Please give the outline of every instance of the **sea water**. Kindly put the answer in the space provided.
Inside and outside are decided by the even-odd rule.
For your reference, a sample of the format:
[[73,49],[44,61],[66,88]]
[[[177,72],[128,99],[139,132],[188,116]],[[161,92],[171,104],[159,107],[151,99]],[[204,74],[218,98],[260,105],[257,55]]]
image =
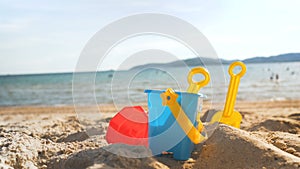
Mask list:
[[[73,81],[74,73],[44,74],[22,75],[6,75],[0,76],[0,106],[42,105],[74,105],[73,97],[79,98],[80,104],[87,105],[95,103],[100,104],[120,103],[129,104],[147,103],[147,97],[143,90],[148,89],[155,89],[162,90],[171,87],[177,90],[184,91],[189,86],[186,79],[189,69],[181,67],[172,68],[158,69],[149,68],[141,70],[115,71],[80,73],[75,74],[81,81]],[[267,100],[265,101],[276,100],[285,100],[300,99],[300,62],[295,62],[291,63],[271,63],[247,64],[247,73],[242,77],[237,98],[239,100],[254,101]],[[224,74],[216,78],[225,78],[224,83],[214,83],[212,80],[209,85],[200,91],[207,95],[207,99],[221,100],[225,98],[229,81],[230,79],[227,70],[229,65],[223,65]],[[87,80],[89,76],[93,76],[93,87],[89,86]],[[76,91],[73,91],[73,82],[77,86]],[[214,69],[212,65],[209,69]]]

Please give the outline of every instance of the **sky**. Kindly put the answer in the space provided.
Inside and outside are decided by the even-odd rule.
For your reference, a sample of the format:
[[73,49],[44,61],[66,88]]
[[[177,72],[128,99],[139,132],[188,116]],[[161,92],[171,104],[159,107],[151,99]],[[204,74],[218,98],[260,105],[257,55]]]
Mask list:
[[[36,0],[0,0],[0,75],[13,74],[68,72],[74,71],[81,52],[91,37],[103,27],[121,18],[135,14],[144,13],[159,13],[171,15],[187,21],[201,31],[211,44],[220,58],[229,59],[243,59],[258,56],[269,56],[287,53],[300,52],[299,40],[300,36],[300,0],[253,0],[249,1],[231,0],[195,0],[191,1],[173,0],[160,1],[152,0],[106,0],[63,0],[46,0],[42,1]],[[175,44],[169,50],[174,49],[174,53],[178,53],[179,45],[161,37],[140,37],[140,39],[133,39],[126,41],[115,48],[110,55],[114,55],[113,59],[106,63],[99,64],[104,69],[114,69],[121,64],[120,60],[128,55],[124,49],[135,51],[138,44],[146,44],[138,47],[146,50],[153,45],[162,43]],[[182,51],[181,56],[188,58],[193,56]]]

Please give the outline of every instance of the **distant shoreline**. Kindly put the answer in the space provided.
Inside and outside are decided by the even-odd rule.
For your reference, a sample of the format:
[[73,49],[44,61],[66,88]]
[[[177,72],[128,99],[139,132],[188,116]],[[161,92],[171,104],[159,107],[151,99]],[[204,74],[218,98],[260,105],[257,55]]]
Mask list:
[[[74,72],[50,72],[48,73],[34,73],[16,74],[0,74],[0,77],[19,76],[35,76],[52,75],[58,75],[69,74],[73,74]],[[129,71],[137,68],[134,67],[127,70],[110,70],[98,71],[96,72],[92,71],[76,72],[77,73],[81,74],[88,73],[109,73],[125,71]],[[300,60],[298,61],[282,61],[264,62],[244,62],[247,64],[258,64],[275,63],[295,63],[300,62]],[[238,60],[234,60],[223,63],[221,64],[223,65],[228,65],[232,62]],[[162,66],[163,64],[159,65],[163,67],[165,67],[171,68],[176,66]],[[147,65],[141,65],[141,67],[147,67]],[[207,64],[210,65],[214,65],[212,64]],[[203,65],[199,65],[197,66],[201,66]],[[197,65],[192,65],[195,66]],[[178,67],[177,65],[176,67]]]
[[276,56],[264,57],[255,57],[242,60],[235,59],[235,60],[216,59],[212,58],[203,57],[199,57],[182,60],[161,64],[160,63],[154,64],[153,63],[136,66],[130,69],[130,70],[135,69],[139,69],[149,67],[180,67],[186,65],[190,66],[191,67],[195,66],[212,65],[219,65],[220,63],[224,65],[227,65],[235,61],[241,61],[245,63],[245,64],[268,63],[277,63],[300,62],[300,53],[288,53],[286,54],[281,54]]

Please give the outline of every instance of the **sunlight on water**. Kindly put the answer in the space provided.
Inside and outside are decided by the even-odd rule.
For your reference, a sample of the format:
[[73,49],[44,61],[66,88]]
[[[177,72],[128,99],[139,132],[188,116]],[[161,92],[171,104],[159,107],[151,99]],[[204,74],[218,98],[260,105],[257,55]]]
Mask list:
[[[138,73],[130,71],[115,72],[111,71],[105,72],[97,72],[95,80],[95,87],[94,89],[86,87],[85,77],[90,76],[92,73],[80,73],[81,80],[79,84],[75,84],[80,86],[80,90],[76,97],[80,97],[83,104],[89,104],[94,98],[90,97],[93,93],[95,89],[95,95],[98,104],[118,102],[122,103],[139,103],[148,101],[144,92],[145,89],[160,89],[162,90],[171,87],[177,90],[185,91],[188,85],[186,78],[188,70],[180,68],[168,68],[163,71],[156,69],[147,69]],[[0,76],[0,106],[37,105],[73,105],[72,92],[72,73],[65,73],[63,74],[24,75],[12,76]],[[258,64],[247,64],[247,74],[242,78],[237,99],[242,100],[254,101],[259,100],[283,100],[300,99],[300,61],[293,63],[280,63]],[[226,93],[229,80],[229,75],[226,70],[227,79],[227,84],[214,84],[215,88],[211,88],[211,83],[200,91],[207,95],[207,99],[211,99],[211,93],[214,92],[219,96],[223,98]],[[228,69],[228,66],[224,66],[224,70]]]

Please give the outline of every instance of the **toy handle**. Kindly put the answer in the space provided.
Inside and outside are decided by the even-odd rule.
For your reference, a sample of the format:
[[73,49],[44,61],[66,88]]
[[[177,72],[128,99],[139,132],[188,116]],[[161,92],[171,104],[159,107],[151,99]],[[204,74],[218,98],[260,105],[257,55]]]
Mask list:
[[[205,68],[201,67],[195,67],[197,68],[193,68],[189,73],[187,78],[189,85],[188,89],[187,90],[188,93],[198,93],[200,89],[201,88],[208,84],[210,80],[210,76],[209,73]],[[194,75],[196,75],[197,74],[202,74],[204,77],[204,79],[200,81],[196,82],[192,79]]]
[[[225,106],[223,114],[223,116],[228,117],[230,117],[232,114],[234,110],[234,106],[235,104],[236,98],[238,91],[240,80],[240,79],[246,72],[246,65],[242,62],[238,61],[233,63],[229,66],[228,72],[231,77],[230,82],[228,89]],[[241,67],[241,71],[239,73],[235,74],[233,71],[235,67],[239,67],[237,66]]]
[[201,133],[203,131],[203,127],[202,122],[198,128],[199,129],[196,128],[184,111],[176,100],[178,96],[171,88],[168,88],[165,92],[160,95],[162,99],[162,104],[168,106],[171,111],[171,112],[178,123],[179,125],[188,137],[194,144],[198,144],[207,139],[205,135],[204,137]]

